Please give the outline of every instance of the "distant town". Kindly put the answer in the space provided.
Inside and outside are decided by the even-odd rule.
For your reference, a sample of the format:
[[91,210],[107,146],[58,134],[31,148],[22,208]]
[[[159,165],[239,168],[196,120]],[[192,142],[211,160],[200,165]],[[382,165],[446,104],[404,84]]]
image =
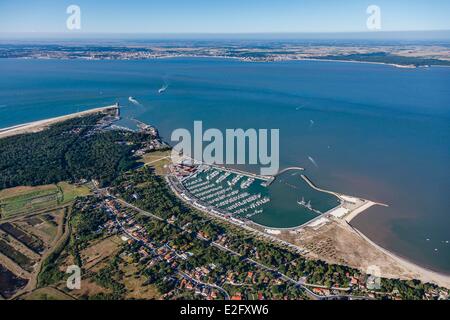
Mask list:
[[0,58],[57,59],[115,60],[136,60],[178,57],[201,57],[232,58],[247,61],[260,62],[298,60],[326,60],[381,63],[404,67],[413,67],[435,65],[450,66],[450,50],[446,44],[438,41],[432,41],[421,44],[394,44],[389,42],[343,41],[318,41],[296,40],[258,41],[233,40],[219,42],[215,41],[202,40],[130,41],[124,41],[128,44],[118,44],[114,41],[103,41],[99,43],[87,40],[83,40],[68,42],[59,42],[55,40],[49,40],[47,44],[36,44],[32,41],[15,41],[1,40],[0,45]]

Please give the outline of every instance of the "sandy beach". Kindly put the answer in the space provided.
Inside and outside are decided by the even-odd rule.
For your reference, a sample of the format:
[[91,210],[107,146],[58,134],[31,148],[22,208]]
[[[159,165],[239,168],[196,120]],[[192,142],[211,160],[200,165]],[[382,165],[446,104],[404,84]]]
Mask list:
[[51,118],[32,122],[18,125],[0,129],[0,138],[3,138],[20,134],[31,133],[42,131],[50,125],[70,119],[90,114],[93,114],[109,110],[116,109],[118,105],[110,105],[112,106],[107,106],[74,113],[68,115]]
[[[386,255],[405,270],[409,271],[410,274],[409,277],[419,279],[424,282],[429,282],[434,283],[446,288],[450,289],[450,276],[427,269],[405,259],[378,245],[371,240],[361,232],[352,226],[351,227],[354,231],[367,242],[377,250],[381,251],[382,253]],[[400,275],[401,277],[405,275]]]
[[360,270],[366,272],[375,266],[379,271],[379,276],[388,278],[410,280],[415,279],[436,284],[450,289],[450,276],[445,274],[433,271],[409,261],[378,245],[343,219],[330,217],[318,226],[309,226],[296,230],[280,230],[282,234],[272,235],[290,243],[307,252],[306,256],[310,258],[323,260],[329,263],[343,264]]

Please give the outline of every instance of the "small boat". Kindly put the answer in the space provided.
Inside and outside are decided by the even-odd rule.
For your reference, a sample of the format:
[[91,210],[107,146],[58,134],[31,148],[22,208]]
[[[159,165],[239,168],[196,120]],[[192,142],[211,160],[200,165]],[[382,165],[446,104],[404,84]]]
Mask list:
[[314,212],[318,214],[322,214],[322,212],[318,210],[313,208],[310,200],[307,203],[304,198],[303,196],[301,201],[298,200],[297,203],[301,206],[305,208],[310,211]]
[[303,196],[301,201],[297,201],[298,204],[304,206],[306,203],[304,199],[304,198]]

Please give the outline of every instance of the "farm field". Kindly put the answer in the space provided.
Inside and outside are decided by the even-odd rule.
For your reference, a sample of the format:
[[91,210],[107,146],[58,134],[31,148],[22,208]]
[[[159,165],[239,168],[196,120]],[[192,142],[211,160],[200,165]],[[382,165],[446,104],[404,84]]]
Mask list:
[[59,191],[56,185],[44,185],[46,186],[30,187],[17,187],[0,191],[0,218],[9,218],[17,214],[34,211],[56,205],[58,201],[58,197]]
[[88,195],[90,192],[89,188],[85,186],[77,186],[64,182],[56,184],[31,187],[24,187],[24,186],[6,189],[0,191],[0,219],[7,219],[22,214],[28,214],[35,211],[59,206],[67,204],[74,200],[76,197]]
[[[35,292],[38,274],[40,273],[42,261],[50,254],[62,239],[71,203],[78,197],[90,194],[90,190],[87,185],[78,186],[64,182],[55,184],[32,187],[24,186],[1,190],[0,195],[0,264],[5,271],[3,278],[4,287],[12,288],[11,283],[18,283],[12,289],[2,295],[8,298],[23,294],[21,298],[38,299],[51,299],[72,298],[60,296],[63,293],[54,288],[48,288]],[[0,292],[3,287],[0,283]]]
[[15,291],[16,291],[22,288],[26,285],[28,281],[15,275],[14,273],[10,271],[4,266],[0,263],[0,298],[4,298],[7,299],[14,295]]
[[7,257],[17,264],[23,269],[29,272],[33,270],[34,261],[29,257],[24,254],[6,241],[0,238],[0,253]]

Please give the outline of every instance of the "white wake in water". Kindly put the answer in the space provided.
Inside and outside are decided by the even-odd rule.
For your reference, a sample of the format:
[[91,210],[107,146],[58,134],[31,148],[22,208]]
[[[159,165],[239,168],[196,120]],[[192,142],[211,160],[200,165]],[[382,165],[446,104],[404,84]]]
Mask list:
[[168,89],[169,85],[167,84],[166,84],[162,86],[158,91],[159,94],[163,93]]
[[316,167],[318,168],[319,167],[315,160],[310,156],[308,156],[309,161]]
[[136,105],[141,106],[143,105],[139,102],[139,101],[134,98],[130,96],[128,99],[128,101]]

